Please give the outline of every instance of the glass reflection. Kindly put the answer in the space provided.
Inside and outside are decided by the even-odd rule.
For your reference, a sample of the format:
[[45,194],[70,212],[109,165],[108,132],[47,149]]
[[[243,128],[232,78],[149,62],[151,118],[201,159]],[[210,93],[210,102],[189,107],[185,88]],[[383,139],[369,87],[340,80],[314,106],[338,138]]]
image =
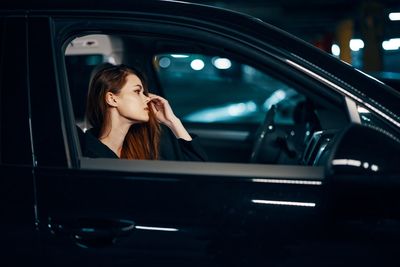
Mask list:
[[253,113],[257,111],[257,107],[256,103],[252,101],[247,101],[249,102],[231,104],[220,107],[209,108],[199,111],[191,113],[184,117],[184,121],[195,122],[207,122],[228,121],[235,117],[243,117],[248,116]]
[[253,182],[264,183],[284,184],[291,184],[308,185],[322,185],[322,182],[320,181],[312,181],[296,180],[278,179],[261,179],[256,178],[252,179]]
[[306,202],[300,202],[284,201],[266,200],[252,200],[252,202],[257,204],[276,205],[292,206],[311,207],[315,207],[316,205],[316,203]]
[[379,170],[379,166],[375,164],[371,164],[367,162],[363,162],[359,160],[351,159],[336,159],[332,160],[332,165],[337,166],[344,166],[361,167],[365,169],[369,169],[375,172],[376,172]]
[[135,228],[137,229],[144,230],[161,231],[174,232],[179,231],[179,229],[173,228],[157,227],[144,226],[136,225]]

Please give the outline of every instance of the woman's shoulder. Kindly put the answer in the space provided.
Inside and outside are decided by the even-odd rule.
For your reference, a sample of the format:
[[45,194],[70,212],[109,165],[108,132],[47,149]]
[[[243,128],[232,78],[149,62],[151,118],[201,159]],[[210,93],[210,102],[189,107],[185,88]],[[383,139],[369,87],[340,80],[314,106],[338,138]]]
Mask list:
[[109,148],[104,144],[97,138],[98,134],[98,130],[93,128],[91,128],[83,133],[81,140],[82,140],[83,144],[81,144],[81,147],[82,153],[84,157],[95,158],[118,158],[118,156]]

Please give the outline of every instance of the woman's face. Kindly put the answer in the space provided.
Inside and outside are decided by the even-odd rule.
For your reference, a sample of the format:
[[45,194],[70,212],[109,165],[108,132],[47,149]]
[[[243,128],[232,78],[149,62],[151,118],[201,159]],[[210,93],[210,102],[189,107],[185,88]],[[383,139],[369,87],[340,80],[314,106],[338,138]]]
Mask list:
[[119,115],[127,119],[133,123],[147,122],[149,119],[149,108],[147,104],[149,102],[150,98],[144,95],[144,91],[143,85],[141,81],[137,76],[133,74],[129,74],[126,78],[126,82],[124,86],[120,90],[119,94],[115,95],[116,107]]

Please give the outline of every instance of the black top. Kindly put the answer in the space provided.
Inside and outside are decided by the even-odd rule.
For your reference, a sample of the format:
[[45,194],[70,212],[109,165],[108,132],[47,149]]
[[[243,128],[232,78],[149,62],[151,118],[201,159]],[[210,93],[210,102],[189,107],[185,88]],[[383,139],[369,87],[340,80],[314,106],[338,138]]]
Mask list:
[[[200,146],[197,135],[192,135],[192,141],[188,141],[181,139],[177,139],[173,134],[169,128],[162,126],[161,130],[160,145],[160,159],[163,160],[197,161],[207,161],[207,156]],[[91,158],[118,158],[118,156],[107,146],[100,141],[97,137],[97,132],[95,129],[91,129],[83,133],[81,129],[77,127],[83,156]]]

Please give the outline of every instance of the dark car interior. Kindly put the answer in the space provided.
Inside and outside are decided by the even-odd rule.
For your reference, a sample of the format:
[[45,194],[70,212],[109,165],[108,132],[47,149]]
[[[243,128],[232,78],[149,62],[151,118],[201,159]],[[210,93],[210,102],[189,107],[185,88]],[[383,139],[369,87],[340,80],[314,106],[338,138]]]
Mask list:
[[[69,43],[65,53],[65,61],[71,98],[76,122],[80,134],[90,128],[85,119],[86,94],[93,69],[99,64],[106,62],[117,64],[121,63],[138,68],[146,74],[150,92],[166,97],[169,101],[174,111],[190,132],[199,136],[203,148],[212,162],[229,162],[300,165],[323,165],[335,134],[350,123],[343,100],[336,96],[333,102],[331,97],[318,91],[318,86],[295,79],[268,66],[250,65],[251,59],[242,58],[239,53],[200,43],[148,36],[100,35],[84,35],[74,39]],[[194,62],[201,63],[198,67]]]

